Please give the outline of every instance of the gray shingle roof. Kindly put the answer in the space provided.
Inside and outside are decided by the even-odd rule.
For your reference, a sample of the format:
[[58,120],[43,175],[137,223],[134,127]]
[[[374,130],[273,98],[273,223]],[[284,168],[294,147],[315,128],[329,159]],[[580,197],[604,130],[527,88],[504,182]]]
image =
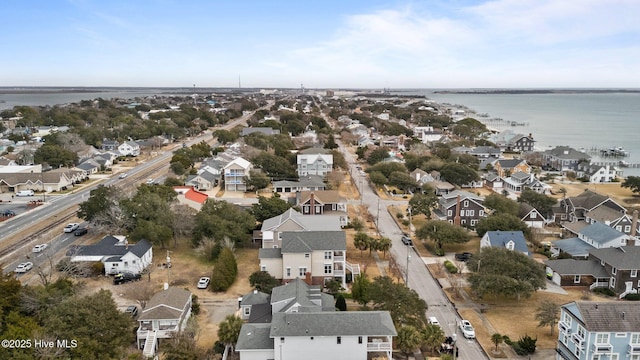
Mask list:
[[589,255],[589,251],[595,249],[594,247],[578,238],[572,238],[568,239],[558,240],[553,242],[553,246],[572,256],[577,257],[586,257]]
[[605,224],[597,222],[583,228],[580,232],[581,234],[598,243],[603,244],[625,235],[625,234]]
[[548,260],[544,263],[556,272],[562,275],[591,275],[597,278],[608,278],[609,275],[599,262],[591,260],[561,259],[554,260]]
[[573,314],[583,322],[587,330],[591,332],[637,332],[640,327],[640,303],[636,302],[577,302],[563,305],[565,310]]
[[276,258],[281,258],[282,256],[281,252],[281,248],[260,248],[259,251],[259,259]]
[[589,253],[596,257],[615,267],[620,270],[629,270],[640,269],[640,247],[636,246],[622,246],[624,247],[612,248],[594,249]]
[[282,253],[301,252],[310,252],[314,250],[346,250],[346,235],[344,231],[298,231],[294,232],[282,232]]
[[174,287],[170,287],[166,290],[163,290],[153,295],[153,296],[148,302],[146,307],[138,319],[139,320],[168,319],[179,319],[182,314],[182,311],[191,297],[192,293],[186,290]]
[[291,336],[346,336],[353,335],[376,336],[395,336],[397,334],[389,313],[385,311],[362,311],[358,312],[338,312],[286,313],[276,313],[273,317],[270,337]]
[[256,290],[253,291],[243,296],[242,297],[241,305],[254,305],[258,304],[269,303],[269,294],[264,293]]
[[553,149],[544,151],[544,155],[551,155],[557,158],[562,159],[573,160],[590,159],[590,156],[582,152],[576,150],[568,146],[557,146]]
[[270,323],[246,323],[248,324],[243,324],[240,332],[236,346],[236,350],[249,350],[272,349],[274,348],[274,340],[270,337],[271,325]]
[[497,162],[500,164],[501,168],[506,169],[513,168],[523,162],[525,161],[522,159],[499,159]]
[[128,247],[123,245],[117,245],[120,241],[119,239],[110,235],[105,237],[96,244],[84,246],[80,246],[74,255],[79,256],[122,256],[129,252],[134,254],[139,257],[142,257],[152,246],[148,241],[144,239],[135,244],[129,244]]
[[488,231],[486,234],[492,247],[505,248],[507,243],[512,240],[514,244],[514,250],[519,251],[525,253],[529,253],[525,238],[522,231]]

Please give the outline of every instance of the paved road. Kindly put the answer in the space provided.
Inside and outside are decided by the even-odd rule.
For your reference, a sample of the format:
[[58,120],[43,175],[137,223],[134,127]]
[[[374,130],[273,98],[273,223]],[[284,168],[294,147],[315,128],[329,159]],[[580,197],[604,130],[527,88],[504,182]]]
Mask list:
[[392,239],[392,246],[390,252],[395,258],[398,264],[404,265],[405,269],[408,269],[408,286],[416,291],[421,298],[425,300],[428,306],[427,316],[435,316],[439,321],[446,335],[448,336],[457,332],[457,343],[459,347],[459,359],[467,359],[471,360],[488,359],[484,352],[475,340],[466,340],[459,332],[457,326],[460,318],[441,288],[426,267],[413,248],[405,246],[400,240],[402,232],[392,217],[386,209],[386,205],[389,201],[381,200],[370,187],[368,183],[356,168],[356,159],[343,145],[340,140],[336,140],[350,168],[351,173],[361,193],[363,204],[367,206],[371,214],[375,217],[379,212],[378,224],[381,235]]

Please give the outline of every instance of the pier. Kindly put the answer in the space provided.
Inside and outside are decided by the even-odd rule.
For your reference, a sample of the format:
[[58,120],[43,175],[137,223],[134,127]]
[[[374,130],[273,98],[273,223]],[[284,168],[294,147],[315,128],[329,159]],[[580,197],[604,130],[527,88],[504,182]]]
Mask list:
[[591,155],[596,155],[602,157],[613,157],[618,158],[623,157],[627,157],[630,155],[629,152],[620,147],[606,148],[595,148],[595,147],[584,151]]
[[592,160],[591,165],[602,166],[614,166],[624,168],[640,168],[640,163],[629,163],[625,161],[621,160],[622,161],[593,161]]

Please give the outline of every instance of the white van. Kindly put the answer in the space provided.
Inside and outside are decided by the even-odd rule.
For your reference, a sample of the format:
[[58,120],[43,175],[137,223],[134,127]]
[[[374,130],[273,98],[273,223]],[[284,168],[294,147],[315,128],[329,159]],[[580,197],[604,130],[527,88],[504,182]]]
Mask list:
[[432,316],[431,316],[429,317],[428,318],[428,323],[432,325],[435,325],[440,326],[440,324],[436,317]]
[[32,190],[21,190],[16,193],[16,196],[21,197],[34,196],[34,191]]

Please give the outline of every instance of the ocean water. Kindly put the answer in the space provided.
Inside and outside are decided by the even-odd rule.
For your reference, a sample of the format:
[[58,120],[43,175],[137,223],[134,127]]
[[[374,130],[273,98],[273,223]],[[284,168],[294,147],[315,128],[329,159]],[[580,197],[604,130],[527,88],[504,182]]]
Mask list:
[[111,90],[91,92],[57,92],[35,91],[28,93],[0,93],[0,110],[11,109],[15,106],[48,106],[59,105],[79,102],[83,100],[91,100],[99,98],[108,99],[117,98],[128,99],[132,99],[136,97],[140,97],[156,95],[168,95],[158,91],[152,90],[131,91],[121,90]]
[[[540,151],[561,145],[571,146],[576,149],[606,149],[620,147],[628,152],[629,156],[621,159],[631,163],[640,163],[640,93],[559,93],[537,94],[437,94],[432,91],[423,91],[422,94],[439,103],[445,103],[463,105],[479,114],[488,114],[487,118],[474,116],[477,120],[486,122],[488,126],[501,130],[510,129],[516,133],[531,134],[537,142],[536,146]],[[623,168],[623,176],[640,176],[640,168]],[[514,121],[525,126],[510,126],[502,122],[489,122],[490,118],[499,118],[505,121]],[[592,155],[594,161],[617,161],[612,158],[601,158]]]

